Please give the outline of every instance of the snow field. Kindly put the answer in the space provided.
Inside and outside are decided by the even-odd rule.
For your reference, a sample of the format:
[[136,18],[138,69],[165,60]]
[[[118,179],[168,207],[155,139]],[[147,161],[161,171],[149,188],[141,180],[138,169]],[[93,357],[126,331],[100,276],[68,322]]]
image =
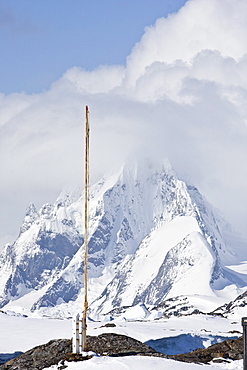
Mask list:
[[[242,361],[235,361],[228,364],[201,365],[178,362],[171,360],[141,356],[131,356],[127,357],[116,358],[104,357],[94,357],[91,359],[83,362],[71,363],[66,362],[65,364],[68,366],[66,369],[71,370],[92,370],[96,369],[105,370],[148,370],[152,369],[159,370],[202,370],[206,369],[211,370],[221,369],[242,370]],[[58,369],[58,366],[54,366],[45,369],[53,370]]]

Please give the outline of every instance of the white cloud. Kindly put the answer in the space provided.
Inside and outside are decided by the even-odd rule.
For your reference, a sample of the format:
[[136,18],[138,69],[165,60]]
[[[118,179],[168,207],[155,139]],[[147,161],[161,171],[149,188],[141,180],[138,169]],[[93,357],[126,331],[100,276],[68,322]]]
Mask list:
[[63,77],[54,83],[49,91],[37,95],[13,94],[0,97],[1,118],[0,123],[0,165],[1,179],[0,190],[1,198],[1,221],[4,241],[6,233],[17,235],[25,207],[32,201],[40,206],[45,202],[53,202],[64,186],[82,183],[85,104],[89,105],[91,130],[91,181],[98,179],[104,172],[121,164],[128,154],[139,146],[143,152],[151,152],[158,156],[168,157],[179,175],[193,182],[213,204],[220,208],[237,229],[246,233],[247,209],[247,169],[245,163],[247,156],[247,41],[247,3],[243,0],[189,0],[178,13],[158,20],[154,26],[146,29],[145,34],[127,59],[127,66],[101,66],[97,70],[89,72],[76,67],[66,71]]
[[77,87],[80,92],[96,94],[97,93],[106,93],[116,87],[121,86],[124,77],[125,69],[123,66],[101,66],[96,69],[90,72],[77,67],[72,68],[67,71],[62,78],[58,83],[60,83],[67,80]]
[[170,64],[177,60],[181,60],[189,62],[194,58],[196,54],[206,49],[219,51],[223,56],[227,56],[235,58],[241,58],[246,52],[246,45],[247,33],[246,24],[247,4],[245,0],[191,0],[186,2],[185,6],[181,8],[177,14],[173,14],[166,18],[161,18],[157,20],[155,25],[147,28],[145,33],[139,43],[136,44],[127,60],[128,70],[127,77],[127,81],[130,86],[134,85],[138,78],[144,74],[146,68],[156,61],[163,62]]

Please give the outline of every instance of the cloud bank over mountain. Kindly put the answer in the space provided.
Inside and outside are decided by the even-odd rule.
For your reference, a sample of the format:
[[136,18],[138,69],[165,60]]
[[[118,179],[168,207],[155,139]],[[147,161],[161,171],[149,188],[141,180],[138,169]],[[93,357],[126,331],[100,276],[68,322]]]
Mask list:
[[153,26],[146,28],[144,35],[127,57],[125,66],[99,66],[96,70],[86,71],[79,67],[74,67],[66,71],[61,79],[55,81],[48,91],[34,95],[18,94],[0,95],[0,125],[1,219],[1,242],[6,242],[16,237],[26,208],[32,201],[39,207],[46,202],[53,202],[63,187],[83,184],[83,133],[85,105],[90,107],[91,141],[91,182],[98,180],[105,171],[114,170],[132,153],[167,157],[180,177],[195,184],[208,199],[221,210],[237,230],[246,234],[247,205],[247,167],[245,163],[247,156],[247,23],[247,3],[243,0],[189,0],[177,13],[157,20]]

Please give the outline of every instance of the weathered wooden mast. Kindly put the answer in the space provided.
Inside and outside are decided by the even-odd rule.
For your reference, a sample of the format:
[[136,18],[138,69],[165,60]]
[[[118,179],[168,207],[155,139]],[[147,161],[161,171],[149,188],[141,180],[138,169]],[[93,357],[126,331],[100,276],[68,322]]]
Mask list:
[[87,310],[88,306],[87,297],[87,266],[88,244],[88,212],[89,190],[89,110],[87,105],[86,107],[86,111],[85,134],[85,152],[84,175],[84,205],[85,203],[84,210],[84,300],[83,323],[83,349],[86,353],[87,349],[86,341],[87,319]]

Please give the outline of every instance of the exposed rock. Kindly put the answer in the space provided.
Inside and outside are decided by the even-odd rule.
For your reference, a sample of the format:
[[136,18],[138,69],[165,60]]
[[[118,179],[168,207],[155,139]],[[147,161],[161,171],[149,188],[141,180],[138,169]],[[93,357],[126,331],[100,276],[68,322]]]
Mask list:
[[246,291],[240,295],[234,300],[224,304],[213,311],[212,314],[221,315],[224,317],[226,317],[230,314],[232,314],[239,308],[245,307],[247,304],[247,291]]
[[137,340],[127,336],[113,333],[105,333],[95,337],[88,337],[87,350],[95,352],[101,355],[116,356],[139,355],[151,355],[157,352],[153,349],[147,345]]
[[[198,349],[186,354],[170,355],[166,355],[158,352],[147,345],[137,340],[127,336],[113,333],[105,333],[98,336],[87,336],[87,351],[91,351],[103,356],[128,356],[133,355],[152,356],[172,359],[183,362],[204,363],[208,363],[212,361],[219,362],[219,361],[238,360],[243,358],[243,337],[233,340],[229,339],[220,343],[215,344],[205,349]],[[72,341],[68,339],[61,339],[57,340],[52,340],[44,345],[38,346],[28,351],[0,366],[0,370],[41,370],[46,367],[60,363],[62,370],[66,368],[65,361],[82,361],[91,358],[91,355],[85,356],[84,357],[79,354],[72,354]]]
[[[52,340],[45,344],[34,348],[28,351],[0,366],[0,370],[39,370],[62,362],[62,367],[64,361],[81,361],[86,358],[79,355],[72,354],[72,341],[68,339],[60,339],[58,340]],[[155,355],[163,357],[167,356],[160,354],[150,347],[142,343],[135,339],[122,335],[111,333],[106,333],[98,336],[87,336],[87,351],[91,351],[100,355],[117,356],[140,355]]]
[[0,365],[6,363],[8,361],[17,357],[24,352],[17,351],[19,352],[9,353],[1,353],[0,356]]
[[169,317],[174,316],[186,316],[196,314],[205,314],[199,310],[192,305],[189,300],[187,296],[181,296],[183,295],[179,296],[178,296],[170,298],[160,302],[159,304],[152,308],[152,311],[158,311],[162,312],[162,316],[169,318]]
[[106,324],[101,326],[101,328],[106,327],[116,327],[116,324],[112,323],[106,323]]
[[16,358],[11,360],[0,366],[0,369],[17,370],[40,370],[46,367],[57,364],[62,360],[63,360],[66,353],[72,352],[71,340],[67,339],[60,339],[58,340],[51,340],[46,344],[35,347],[22,354]]
[[188,353],[184,354],[172,355],[168,356],[168,357],[178,361],[198,363],[208,363],[216,359],[224,359],[239,360],[243,358],[243,337],[239,337],[238,339],[234,340],[229,339],[220,343],[217,343],[205,349],[198,349]]

